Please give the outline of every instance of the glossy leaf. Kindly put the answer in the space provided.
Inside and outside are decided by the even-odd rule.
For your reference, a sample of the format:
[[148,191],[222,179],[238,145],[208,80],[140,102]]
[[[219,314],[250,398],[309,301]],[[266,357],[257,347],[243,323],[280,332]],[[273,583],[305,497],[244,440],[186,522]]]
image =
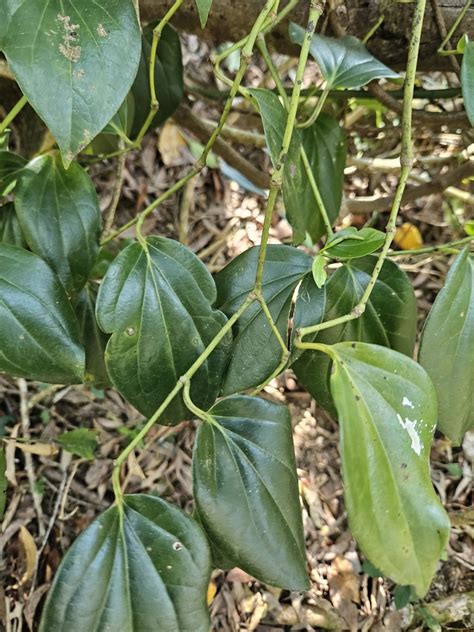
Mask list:
[[34,254],[12,245],[0,244],[0,371],[15,376],[51,383],[65,384],[82,382],[84,371],[84,352],[80,340],[77,322],[62,285],[44,261]]
[[218,566],[225,568],[238,566],[261,581],[288,589],[303,590],[309,586],[305,566],[305,552],[295,459],[293,449],[291,418],[285,407],[261,399],[237,395],[220,401],[209,412],[215,421],[200,424],[193,454],[193,468],[194,494],[198,517],[208,535]]
[[461,84],[464,101],[464,105],[471,125],[474,125],[474,41],[468,41],[465,45],[461,69]]
[[[106,350],[106,365],[111,381],[127,400],[146,416],[152,415],[174,387],[179,379],[200,355],[226,322],[224,314],[211,308],[216,296],[214,281],[201,261],[189,250],[174,240],[150,236],[146,242],[146,250],[139,242],[128,246],[112,263],[100,287],[96,310],[98,322],[103,331],[112,335]],[[191,387],[192,400],[203,409],[213,403],[219,391],[227,358],[228,341],[219,347],[193,377]],[[189,415],[179,395],[165,411],[160,423],[177,423]]]
[[3,47],[4,41],[12,15],[21,4],[25,0],[0,0],[0,14],[1,18],[0,23],[0,50]]
[[[325,344],[333,344],[345,340],[368,342],[392,348],[411,357],[413,352],[416,332],[416,301],[412,285],[406,274],[392,261],[388,260],[384,264],[380,275],[371,294],[365,313],[360,317],[344,324],[320,331],[317,335],[305,337],[306,341],[316,340]],[[318,289],[312,279],[303,281],[296,304],[294,319],[294,329],[322,322],[321,309],[324,304],[324,322],[349,313],[358,303],[368,283],[376,261],[376,257],[370,256],[366,258],[352,260],[337,270],[330,278],[322,290]],[[318,351],[306,351],[302,355],[298,352],[294,353],[294,357],[301,355],[292,367],[300,382],[322,407],[334,414],[335,410],[329,390],[330,364],[328,357]]]
[[[320,68],[322,74],[328,85],[332,88],[360,88],[375,79],[384,78],[399,78],[399,75],[373,57],[360,40],[353,36],[348,35],[337,39],[317,34],[313,36],[310,51]],[[306,34],[305,29],[291,22],[289,32],[291,41],[301,45]]]
[[78,428],[71,431],[60,434],[55,440],[67,451],[80,457],[91,461],[94,457],[94,452],[97,447],[97,431],[86,429],[88,428]]
[[87,146],[112,118],[124,100],[131,87],[137,71],[140,55],[140,30],[134,6],[130,0],[108,0],[106,7],[98,3],[82,2],[76,3],[71,0],[49,0],[45,2],[24,2],[13,14],[5,40],[4,50],[10,65],[23,92],[32,106],[45,122],[55,138],[62,152],[65,164],[69,164],[77,153]]
[[326,261],[323,255],[319,254],[313,259],[312,268],[312,273],[313,279],[315,283],[318,288],[322,288],[325,284],[328,276],[325,266],[326,266]]
[[[239,320],[234,329],[234,338],[231,355],[222,390],[225,395],[256,387],[265,381],[280,364],[282,353],[281,346],[272,331],[259,303],[254,303]],[[311,258],[303,252],[290,246],[270,245],[267,249],[262,288],[264,297],[270,312],[281,336],[286,341],[291,302],[296,286],[304,275],[311,267]],[[218,293],[217,306],[228,316],[234,314],[254,287],[259,253],[259,248],[255,247],[246,251],[237,257],[215,276]]]
[[198,10],[201,26],[204,29],[206,25],[211,8],[213,0],[195,0]]
[[159,631],[168,632],[208,632],[210,626],[206,602],[206,593],[210,575],[210,557],[208,545],[199,525],[182,511],[157,497],[146,495],[131,495],[124,498],[123,515],[116,505],[97,518],[79,537],[64,557],[49,593],[40,624],[40,632],[57,632],[69,629],[75,632],[90,632],[94,630],[121,630],[129,632]]
[[421,338],[419,360],[430,376],[435,386],[438,399],[438,428],[457,445],[461,444],[465,432],[474,426],[474,259],[467,247],[456,259],[448,275],[445,285],[439,293],[429,314]]
[[26,248],[26,242],[20,226],[18,220],[13,203],[8,203],[0,208],[0,242],[18,246],[22,248]]
[[341,235],[349,229],[344,229],[334,234],[327,242],[323,250],[328,256],[343,260],[363,257],[373,253],[381,247],[385,240],[385,233],[372,228],[364,228],[358,230]]
[[27,242],[31,250],[43,258],[57,274],[69,294],[76,292],[84,286],[98,256],[101,218],[97,195],[90,177],[79,164],[73,163],[66,172],[62,163],[60,155],[56,153],[39,157],[29,163],[22,176],[15,198],[15,205],[19,221]]
[[0,447],[0,520],[2,519],[5,511],[6,501],[6,493],[8,485],[6,475],[6,459],[4,447]]
[[431,381],[423,369],[411,359],[392,350],[369,344],[344,342],[329,348],[334,361],[331,376],[331,391],[339,416],[342,467],[345,486],[345,502],[351,530],[362,551],[378,569],[398,584],[414,586],[419,598],[426,594],[449,536],[449,520],[432,486],[429,465],[430,450],[436,423],[436,397]]
[[4,150],[0,151],[0,196],[7,194],[14,189],[16,182],[27,162],[23,157],[12,152]]
[[97,323],[95,312],[97,293],[96,285],[89,283],[80,293],[75,304],[75,311],[79,324],[83,344],[85,348],[86,360],[86,370],[84,382],[98,388],[103,388],[110,386],[110,382],[105,364],[105,350],[109,337],[101,331]]
[[[164,29],[158,44],[155,71],[155,87],[160,109],[153,120],[152,126],[159,126],[172,115],[182,100],[184,94],[183,71],[181,46],[179,36],[171,26],[167,25]],[[149,65],[154,24],[145,27],[142,38],[142,50],[139,68],[132,90],[135,106],[135,111],[132,132],[133,137],[138,134],[150,111]]]

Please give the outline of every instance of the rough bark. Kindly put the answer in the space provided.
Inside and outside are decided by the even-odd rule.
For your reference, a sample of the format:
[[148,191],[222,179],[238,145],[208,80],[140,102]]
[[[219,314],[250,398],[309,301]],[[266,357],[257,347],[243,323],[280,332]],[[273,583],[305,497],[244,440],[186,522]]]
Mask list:
[[[341,25],[350,33],[362,38],[383,14],[385,20],[370,41],[368,47],[375,56],[394,69],[403,68],[405,64],[413,9],[413,3],[394,0],[339,0],[331,4],[338,6],[334,10]],[[214,0],[209,21],[203,35],[217,42],[238,40],[248,32],[265,0]],[[430,1],[427,10],[420,52],[420,68],[424,70],[452,69],[449,58],[439,56],[436,52],[441,39]],[[173,22],[178,29],[201,34],[194,0],[187,0]],[[140,0],[140,8],[142,19],[148,21],[159,19],[172,4],[172,0]],[[437,0],[448,30],[453,23],[464,4],[464,0]],[[273,44],[279,51],[293,53],[295,50],[287,40],[287,21],[277,29],[273,37]],[[454,44],[464,32],[474,39],[474,2],[453,38]],[[294,21],[304,24],[306,17],[308,2],[303,0],[291,16]],[[327,19],[320,21],[319,27],[331,35],[331,30]],[[286,0],[282,0],[282,6],[286,5]]]

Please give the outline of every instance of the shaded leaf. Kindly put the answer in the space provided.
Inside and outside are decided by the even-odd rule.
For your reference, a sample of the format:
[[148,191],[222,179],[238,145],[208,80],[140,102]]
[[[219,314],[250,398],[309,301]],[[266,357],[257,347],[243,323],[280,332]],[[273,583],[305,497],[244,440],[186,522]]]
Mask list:
[[130,632],[158,631],[163,632],[208,632],[210,623],[207,610],[206,593],[210,577],[210,556],[207,542],[198,524],[180,510],[157,497],[146,495],[124,496],[123,514],[116,505],[97,518],[79,537],[65,556],[56,575],[43,611],[40,627],[40,632],[51,632],[70,629],[76,632],[90,632],[94,630],[126,630]]
[[203,30],[206,25],[211,8],[213,0],[195,0],[198,10],[200,21],[201,27]]
[[[410,356],[413,352],[416,332],[416,301],[413,288],[406,274],[392,261],[386,260],[368,302],[365,313],[358,318],[337,326],[322,331],[312,336],[305,337],[305,341],[316,341],[326,344],[332,344],[347,340],[367,342],[389,347]],[[358,303],[368,283],[377,259],[374,255],[365,258],[352,260],[339,269],[331,276],[323,289],[319,290],[311,279],[303,281],[296,304],[294,319],[294,329],[322,322],[321,309],[324,304],[324,322],[349,313]],[[318,351],[306,351],[302,354],[295,350],[293,357],[299,358],[292,367],[299,381],[323,408],[335,415],[335,410],[329,390],[330,362],[327,356]]]
[[471,125],[474,125],[474,41],[467,41],[465,45],[461,68],[461,84],[465,109]]
[[219,401],[209,412],[215,421],[201,424],[198,431],[193,456],[194,495],[199,519],[208,534],[218,565],[224,568],[238,567],[264,582],[286,588],[300,590],[307,588],[308,582],[306,571],[304,542],[290,416],[285,407],[257,398],[238,396]]
[[466,247],[456,259],[448,274],[445,285],[439,293],[428,316],[423,330],[420,344],[419,361],[429,374],[435,386],[438,399],[438,428],[457,445],[461,444],[465,432],[474,426],[474,258]]
[[98,255],[101,217],[97,195],[90,177],[79,164],[74,163],[65,171],[59,152],[37,158],[30,162],[24,172],[17,190],[15,201],[16,212],[25,238],[31,250],[43,258],[57,274],[69,294],[75,293],[85,285]]
[[0,371],[15,376],[51,383],[78,383],[82,381],[84,372],[84,351],[79,340],[78,324],[64,290],[59,281],[44,261],[32,253],[12,245],[0,244]]
[[[375,79],[384,78],[399,78],[399,75],[373,57],[360,40],[353,36],[349,35],[337,39],[321,35],[315,34],[312,39],[310,53],[319,65],[322,75],[331,88],[360,88]],[[306,33],[305,29],[291,22],[289,29],[291,41],[301,45],[304,40]]]
[[0,445],[0,520],[2,520],[5,511],[6,501],[6,493],[8,484],[6,476],[6,457],[4,448]]
[[65,450],[88,460],[92,460],[94,457],[94,452],[97,447],[97,431],[84,428],[78,428],[71,431],[63,433],[56,438],[56,440]]
[[327,348],[334,362],[331,377],[331,392],[337,408],[340,428],[342,469],[345,485],[345,501],[351,530],[363,553],[388,577],[399,584],[414,586],[419,597],[423,597],[427,592],[449,535],[449,520],[432,486],[429,465],[430,450],[436,423],[436,396],[429,377],[416,362],[397,352],[376,345],[344,342]]
[[[222,392],[226,395],[257,386],[263,383],[280,364],[282,353],[281,346],[272,331],[259,303],[255,302],[243,315],[235,326],[232,350],[223,385]],[[262,287],[263,294],[269,310],[281,336],[286,340],[292,296],[298,283],[311,267],[311,258],[303,252],[289,246],[271,245],[267,248]],[[228,317],[234,314],[254,287],[259,253],[259,246],[244,252],[228,264],[215,278],[218,294],[217,305]]]
[[95,312],[97,293],[97,287],[90,283],[80,292],[75,305],[75,311],[79,324],[82,339],[86,355],[86,370],[84,382],[100,389],[109,386],[110,382],[105,363],[105,351],[109,336],[103,333],[99,327],[96,319]]
[[27,246],[24,236],[20,227],[13,203],[8,203],[0,208],[0,242],[18,246],[25,249]]
[[0,196],[6,195],[14,189],[17,180],[27,163],[26,159],[19,155],[9,151],[1,150],[0,153]]
[[77,4],[70,0],[49,0],[45,3],[25,2],[13,14],[4,43],[4,51],[23,93],[53,134],[61,150],[65,164],[69,164],[77,153],[87,146],[112,118],[126,97],[136,75],[140,54],[140,30],[134,6],[129,0],[109,0],[106,7],[98,3]]
[[[109,376],[116,389],[144,415],[151,416],[174,387],[179,379],[190,367],[226,323],[224,313],[211,309],[216,297],[214,281],[201,261],[189,250],[174,240],[151,236],[146,241],[146,249],[137,242],[125,248],[110,266],[99,290],[96,311],[98,323],[104,332],[112,334],[106,349],[106,365]],[[191,382],[191,397],[199,407],[206,408],[214,402],[220,388],[227,357],[228,344],[224,341],[196,373]],[[181,396],[177,396],[160,419],[161,423],[175,423],[181,421],[188,415]]]
[[[173,114],[183,98],[184,92],[182,56],[179,34],[168,24],[163,30],[157,49],[157,53],[155,69],[155,87],[159,105],[159,109],[153,120],[152,126],[157,127]],[[153,29],[156,24],[152,24],[145,27],[142,38],[142,50],[139,67],[132,89],[135,105],[135,111],[132,132],[133,137],[138,134],[150,111],[150,99],[149,66],[151,51],[151,45],[153,37]]]
[[0,25],[0,49],[2,49],[4,43],[4,39],[6,35],[11,18],[16,9],[21,5],[24,0],[0,0],[0,14],[1,18]]

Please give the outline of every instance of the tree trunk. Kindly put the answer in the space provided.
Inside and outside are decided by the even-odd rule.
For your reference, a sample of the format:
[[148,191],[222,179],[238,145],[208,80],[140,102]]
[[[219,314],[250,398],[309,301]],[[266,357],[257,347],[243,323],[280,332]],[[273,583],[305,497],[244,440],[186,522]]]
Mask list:
[[[414,3],[400,0],[333,0],[335,14],[340,24],[349,33],[363,38],[380,17],[384,16],[383,22],[369,42],[368,47],[376,57],[394,69],[401,69],[405,66]],[[264,5],[264,0],[213,0],[209,22],[202,36],[218,42],[238,40],[249,31],[258,13]],[[436,51],[442,39],[433,9],[434,2],[428,1],[427,9],[420,52],[419,68],[423,70],[439,70],[452,68],[448,58],[438,55]],[[201,33],[196,9],[195,0],[186,0],[173,21],[177,28],[188,32]],[[172,4],[172,0],[139,0],[142,19],[147,22],[159,19]],[[436,0],[448,30],[465,4],[465,0]],[[274,46],[282,52],[295,53],[295,48],[289,43],[287,35],[288,21],[277,29],[272,38]],[[454,45],[465,32],[474,40],[474,2],[451,40]],[[303,0],[291,15],[291,19],[303,25],[305,21],[309,2]],[[319,29],[324,28],[331,35],[331,29],[326,16],[320,21]],[[281,7],[286,4],[288,0],[282,0]]]

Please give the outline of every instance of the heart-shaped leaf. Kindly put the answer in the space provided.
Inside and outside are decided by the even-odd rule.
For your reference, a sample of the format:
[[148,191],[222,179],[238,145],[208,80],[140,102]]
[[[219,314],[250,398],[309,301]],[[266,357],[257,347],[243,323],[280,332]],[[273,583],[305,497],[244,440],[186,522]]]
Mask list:
[[[111,381],[127,400],[146,416],[151,416],[174,387],[179,379],[191,366],[225,324],[226,318],[223,313],[212,308],[216,295],[215,284],[205,266],[190,250],[173,240],[151,236],[143,247],[140,243],[130,244],[111,264],[99,290],[96,312],[99,325],[104,332],[112,334],[106,349],[106,365]],[[198,407],[206,408],[213,403],[220,389],[230,341],[226,340],[219,346],[192,378],[191,395]],[[180,396],[176,396],[161,418],[161,423],[175,423],[183,420],[188,414]]]
[[99,133],[112,118],[124,100],[131,87],[136,74],[140,57],[140,30],[135,9],[131,0],[109,0],[105,6],[95,2],[64,0],[46,0],[42,2],[23,2],[12,16],[3,47],[9,63],[23,92],[32,106],[47,125],[60,147],[66,166]]
[[90,384],[97,388],[104,388],[110,386],[110,382],[105,364],[105,350],[109,337],[101,331],[97,323],[95,312],[97,293],[96,285],[89,282],[80,293],[75,304],[75,311],[79,324],[82,339],[86,355],[86,370],[84,381],[86,384]]
[[[412,285],[407,276],[393,261],[386,260],[379,277],[372,292],[364,314],[358,318],[337,326],[322,331],[312,336],[307,336],[304,340],[332,344],[347,340],[367,342],[390,347],[409,356],[413,353],[416,331],[416,301]],[[350,313],[357,304],[365,291],[377,259],[374,255],[365,258],[352,260],[337,270],[330,278],[322,290],[317,288],[312,278],[304,280],[299,292],[294,315],[294,330],[322,322],[321,310],[324,309],[324,322]],[[322,407],[335,414],[335,410],[329,390],[330,366],[329,358],[318,351],[306,351],[302,354],[294,349],[293,357],[299,358],[292,367],[300,382]]]
[[[282,357],[282,349],[271,328],[259,303],[255,302],[239,320],[234,329],[233,347],[222,390],[225,395],[256,387],[263,383],[279,365]],[[304,253],[290,246],[270,245],[267,249],[262,288],[264,298],[274,321],[282,338],[286,341],[291,302],[296,286],[311,267],[311,258]],[[218,293],[217,306],[228,316],[232,316],[254,287],[259,253],[259,248],[255,247],[248,250],[237,257],[215,276]]]
[[123,508],[112,507],[93,522],[79,537],[64,557],[49,593],[43,612],[40,627],[40,632],[50,632],[70,629],[76,632],[89,632],[93,630],[139,632],[151,631],[170,632],[208,632],[210,626],[206,602],[206,593],[210,575],[210,556],[207,541],[199,525],[182,511],[157,497],[146,495],[125,495]]
[[0,243],[0,371],[16,376],[51,383],[65,384],[82,382],[84,374],[84,351],[81,344],[77,322],[62,285],[44,261],[34,254],[15,246]]
[[331,379],[331,391],[339,416],[342,467],[345,485],[345,502],[351,530],[362,551],[378,569],[398,584],[414,586],[419,597],[423,597],[427,592],[449,535],[449,520],[432,486],[429,467],[430,450],[436,422],[436,396],[428,375],[416,362],[395,351],[374,345],[344,342],[327,348],[333,360]]
[[[361,41],[355,37],[348,35],[337,39],[317,34],[312,39],[310,51],[320,68],[322,74],[328,85],[332,88],[360,88],[375,79],[384,78],[398,79],[399,75],[383,64],[370,54]],[[291,23],[289,29],[290,38],[292,42],[302,45],[307,31],[295,23]]]
[[[155,87],[160,109],[153,120],[152,126],[159,126],[172,115],[182,100],[184,94],[183,71],[181,46],[179,36],[171,26],[167,25],[163,30],[158,44],[155,68]],[[150,111],[150,90],[149,65],[154,24],[145,27],[142,38],[142,50],[139,68],[132,90],[135,106],[135,112],[132,133],[133,137],[138,134]]]
[[26,159],[21,156],[6,150],[2,150],[0,153],[0,196],[6,195],[14,189],[17,180],[27,163]]
[[18,246],[21,248],[26,248],[26,242],[20,226],[18,220],[13,203],[8,203],[0,208],[0,242]]
[[305,552],[295,459],[293,449],[291,418],[285,407],[261,399],[243,396],[236,396],[219,401],[209,412],[214,421],[205,422],[199,427],[193,455],[193,483],[198,517],[209,537],[217,564],[224,568],[239,567],[264,582],[289,589],[304,590],[308,585],[305,563]]
[[419,360],[430,376],[435,386],[438,399],[438,428],[457,445],[461,443],[465,432],[474,426],[474,259],[467,247],[457,258],[448,275],[445,285],[438,295],[425,323],[420,344]]
[[26,240],[31,250],[43,258],[57,274],[69,294],[75,293],[85,285],[98,255],[101,217],[97,195],[90,177],[80,165],[75,163],[65,170],[59,153],[38,157],[27,165],[24,171],[16,193],[15,205],[19,221]]
[[468,41],[465,45],[461,69],[461,84],[464,101],[464,105],[470,122],[474,127],[474,41]]
[[363,228],[358,231],[356,230],[346,233],[348,229],[344,229],[334,234],[327,242],[322,251],[331,257],[344,260],[363,257],[373,253],[381,247],[385,240],[385,233],[372,228]]

